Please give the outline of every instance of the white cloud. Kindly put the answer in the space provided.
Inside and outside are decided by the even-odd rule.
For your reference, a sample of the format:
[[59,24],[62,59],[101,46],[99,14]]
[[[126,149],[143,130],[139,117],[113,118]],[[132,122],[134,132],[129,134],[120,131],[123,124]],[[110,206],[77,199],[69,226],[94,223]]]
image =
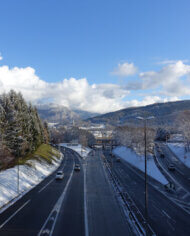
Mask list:
[[21,91],[26,100],[34,103],[38,103],[43,100],[44,101],[51,101],[71,108],[72,109],[79,109],[94,112],[104,113],[110,111],[114,111],[123,108],[124,104],[122,100],[129,92],[125,89],[118,85],[112,84],[96,84],[90,85],[86,78],[78,79],[78,80],[74,78],[66,79],[60,82],[54,83],[48,83],[42,80],[35,74],[35,70],[31,67],[21,68],[15,67],[11,69],[7,66],[2,66],[0,69],[0,93],[7,92],[11,89],[13,89],[16,91]]
[[0,52],[0,61],[4,59],[3,58]]
[[[22,93],[26,100],[34,103],[47,102],[53,102],[57,104],[66,106],[72,109],[78,109],[93,112],[104,113],[121,109],[126,107],[135,106],[142,106],[158,102],[177,101],[181,96],[190,95],[190,86],[182,80],[183,77],[190,75],[190,65],[185,65],[183,62],[179,61],[177,63],[164,66],[159,72],[151,71],[140,73],[139,77],[140,81],[135,82],[125,85],[126,86],[115,84],[89,84],[86,78],[77,79],[75,78],[63,79],[62,81],[54,83],[49,83],[39,78],[36,74],[34,69],[30,67],[22,68],[15,67],[10,69],[8,66],[0,66],[0,93],[7,92],[11,89],[22,92]],[[129,101],[130,95],[134,96],[134,90],[146,91],[148,88],[150,93],[157,96],[142,96],[142,99],[135,99]],[[125,100],[128,96],[128,101]]]
[[[160,61],[156,64],[158,64],[162,65],[173,64],[177,63],[179,60],[168,60],[167,58],[166,60]],[[188,60],[180,60],[181,61],[184,63],[188,63],[190,61]]]
[[162,98],[158,96],[145,96],[142,100],[138,100],[134,99],[135,100],[128,101],[125,103],[125,107],[133,107],[144,106],[156,103],[162,103],[174,101],[178,101],[180,99],[177,97],[172,97],[168,98],[166,97]]
[[122,64],[118,64],[118,67],[110,74],[119,76],[123,77],[132,75],[136,74],[138,70],[137,67],[135,67],[133,63],[130,63],[126,62]]
[[152,89],[152,90],[156,89],[160,89],[160,94],[168,96],[182,96],[189,95],[190,93],[190,85],[187,85],[187,79],[190,74],[190,65],[186,65],[181,61],[177,61],[176,63],[167,65],[163,67],[160,71],[157,72],[153,71],[143,72],[139,74],[141,81],[131,82],[126,85],[126,89],[131,90],[141,90]]

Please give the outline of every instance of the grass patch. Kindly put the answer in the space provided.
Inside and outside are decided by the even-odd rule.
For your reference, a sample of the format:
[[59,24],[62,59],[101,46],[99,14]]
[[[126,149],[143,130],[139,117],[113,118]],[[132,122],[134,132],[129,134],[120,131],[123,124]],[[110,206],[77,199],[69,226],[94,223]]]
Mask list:
[[58,150],[57,150],[50,145],[46,144],[43,144],[39,146],[36,151],[22,158],[20,158],[18,159],[16,164],[23,165],[28,163],[25,163],[29,160],[33,160],[36,159],[40,160],[44,160],[51,164],[54,159],[55,161],[55,157],[58,158],[62,157],[61,156]]

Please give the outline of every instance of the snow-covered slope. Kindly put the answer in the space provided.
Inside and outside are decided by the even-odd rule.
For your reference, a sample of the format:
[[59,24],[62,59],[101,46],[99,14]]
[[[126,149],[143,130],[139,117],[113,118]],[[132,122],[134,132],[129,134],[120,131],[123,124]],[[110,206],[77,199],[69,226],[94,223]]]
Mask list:
[[[47,162],[41,159],[37,160],[31,160],[27,162],[29,164],[21,165],[19,167],[19,194],[25,194],[23,193],[29,190],[40,182],[57,168],[62,160],[63,156],[59,159],[55,157],[54,156],[54,160],[52,160],[52,164],[48,164]],[[18,166],[13,167],[15,168],[11,168],[0,172],[0,208],[6,204],[10,201],[18,196]]]
[[[115,148],[113,152],[124,160],[128,162],[133,165],[139,169],[144,172],[144,157],[136,154],[135,152],[128,148],[121,146],[116,148]],[[149,175],[155,179],[163,184],[167,184],[168,182],[166,179],[159,170],[156,165],[154,161],[153,157],[149,156],[147,163],[147,167],[148,175]]]
[[186,166],[190,168],[190,152],[185,152],[184,144],[182,143],[168,143],[168,146],[175,154]]
[[84,158],[86,158],[88,154],[92,149],[91,149],[87,147],[83,147],[79,144],[62,143],[61,143],[60,146],[66,147],[71,149],[75,151]]

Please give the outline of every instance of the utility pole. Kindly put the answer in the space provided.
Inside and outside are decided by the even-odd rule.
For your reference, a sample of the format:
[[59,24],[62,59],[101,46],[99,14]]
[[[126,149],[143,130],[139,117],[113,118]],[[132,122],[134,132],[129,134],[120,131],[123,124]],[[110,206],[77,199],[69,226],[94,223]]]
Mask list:
[[18,190],[20,189],[19,186],[19,180],[20,176],[19,171],[20,171],[19,166],[19,159],[18,159],[17,172],[17,190],[18,196],[20,191]]
[[146,226],[147,228],[148,220],[148,195],[147,180],[147,121],[148,120],[144,119],[144,138],[145,146],[144,150],[145,162],[145,214]]
[[148,218],[148,194],[147,177],[147,120],[153,119],[155,117],[151,116],[149,117],[144,117],[146,118],[140,117],[136,117],[137,119],[145,121],[144,122],[144,149],[145,165],[145,173],[144,171],[145,181],[144,183],[145,187],[145,200],[144,198],[145,204],[145,230],[147,235]]

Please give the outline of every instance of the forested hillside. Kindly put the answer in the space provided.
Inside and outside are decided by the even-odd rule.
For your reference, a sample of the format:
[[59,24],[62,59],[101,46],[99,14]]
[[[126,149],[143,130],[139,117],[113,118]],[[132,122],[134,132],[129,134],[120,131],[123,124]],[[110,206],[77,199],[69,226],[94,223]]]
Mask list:
[[43,143],[48,143],[49,139],[48,127],[46,123],[42,123],[38,115],[36,108],[31,105],[26,103],[21,93],[17,93],[12,90],[8,93],[0,96],[0,168],[5,167],[16,160],[18,157],[23,157],[28,154],[33,152]]
[[152,124],[159,125],[173,125],[177,117],[182,113],[187,110],[190,110],[190,100],[186,100],[182,101],[172,102],[160,103],[154,104],[142,107],[134,107],[123,109],[118,111],[112,112],[98,116],[91,118],[90,118],[86,120],[95,123],[106,124],[110,124],[116,126],[129,124],[129,123],[133,124],[137,124],[138,121],[137,121],[136,117],[145,115],[154,116],[154,118],[151,122]]

